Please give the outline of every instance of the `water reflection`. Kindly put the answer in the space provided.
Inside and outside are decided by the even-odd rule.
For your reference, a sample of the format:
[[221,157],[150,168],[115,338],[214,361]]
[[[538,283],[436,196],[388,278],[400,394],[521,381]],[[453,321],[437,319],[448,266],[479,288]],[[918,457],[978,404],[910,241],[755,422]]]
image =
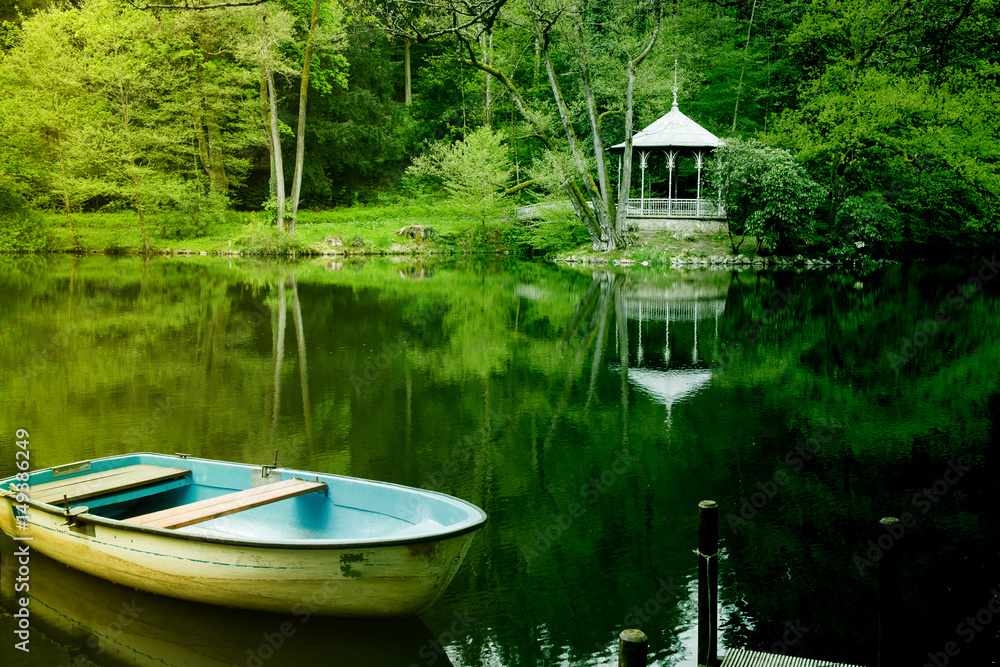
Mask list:
[[[152,665],[178,667],[216,667],[319,664],[400,667],[423,661],[433,655],[435,666],[452,664],[425,623],[418,619],[339,619],[309,616],[307,607],[292,615],[258,613],[197,604],[142,592],[87,575],[32,551],[30,558],[30,592],[15,592],[16,564],[13,541],[3,536],[0,546],[0,602],[10,610],[18,609],[12,598],[28,595],[31,616],[32,648],[46,641],[56,642],[66,653],[59,658],[63,664],[144,667]],[[8,664],[22,664],[12,659]]]
[[[905,546],[906,606],[915,660],[954,639],[956,623],[981,609],[992,587],[1000,539],[996,447],[1000,391],[1000,286],[989,283],[963,300],[934,335],[914,336],[977,266],[910,264],[859,275],[848,272],[696,271],[573,272],[535,264],[348,263],[338,266],[197,259],[144,262],[133,258],[0,258],[0,395],[9,427],[32,430],[36,467],[128,451],[182,451],[208,457],[268,464],[276,447],[283,465],[385,480],[452,493],[482,506],[490,516],[452,585],[422,618],[436,636],[466,618],[445,643],[454,665],[610,664],[615,634],[638,624],[651,636],[655,665],[690,665],[696,504],[711,497],[723,507],[722,619],[728,644],[767,649],[796,621],[811,629],[792,649],[800,655],[871,664],[876,633],[872,568],[859,573],[852,558],[865,550],[878,517],[909,511],[919,519]],[[952,459],[973,468],[924,512],[911,499],[941,477]],[[1000,653],[996,636],[983,631],[951,665],[988,665]],[[840,425],[807,458],[797,453],[833,422]],[[11,474],[13,461],[0,459],[0,474]]]

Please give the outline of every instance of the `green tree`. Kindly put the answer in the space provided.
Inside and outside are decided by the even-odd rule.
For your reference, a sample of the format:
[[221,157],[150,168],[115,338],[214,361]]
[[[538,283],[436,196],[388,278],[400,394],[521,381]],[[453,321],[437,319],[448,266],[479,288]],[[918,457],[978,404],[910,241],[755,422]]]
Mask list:
[[22,149],[14,161],[34,163],[34,168],[19,170],[32,172],[38,179],[39,188],[29,193],[30,199],[40,204],[57,203],[65,214],[74,245],[77,241],[73,226],[72,212],[78,205],[105,189],[98,179],[88,139],[99,124],[99,109],[89,88],[85,68],[73,36],[82,25],[77,13],[50,8],[23,24],[21,38],[0,63],[0,84],[7,93],[1,103],[5,144],[8,151]]
[[[420,42],[447,35],[458,43],[460,61],[496,79],[509,96],[529,128],[528,134],[539,141],[547,152],[565,154],[570,176],[561,184],[576,213],[585,224],[595,250],[608,250],[625,245],[624,224],[625,208],[615,203],[600,128],[600,114],[591,63],[595,51],[606,50],[618,61],[618,78],[629,79],[654,46],[660,31],[661,3],[615,3],[606,11],[614,20],[605,21],[593,36],[589,3],[548,0],[527,0],[509,3],[505,0],[490,0],[476,3],[449,2],[435,4],[434,20],[411,21],[409,13],[396,13],[379,2],[357,2],[369,16],[377,17],[382,28]],[[548,99],[535,98],[517,75],[517,62],[501,63],[481,57],[483,36],[492,34],[497,24],[523,25],[535,46],[536,57],[548,80]],[[557,64],[572,62],[573,78],[564,82]],[[563,91],[568,84],[578,87],[578,96],[571,97]],[[632,100],[626,99],[626,106],[631,108]]]
[[732,249],[735,254],[739,246],[732,241],[732,231],[756,237],[759,249],[762,245],[770,250],[787,251],[799,240],[809,236],[814,229],[815,211],[823,199],[824,189],[813,181],[787,150],[767,147],[757,141],[729,138],[715,152],[718,161],[709,171],[709,181],[719,190],[729,222]]
[[155,18],[105,0],[93,0],[80,7],[81,18],[85,27],[76,36],[85,40],[82,55],[86,64],[91,90],[97,95],[102,113],[100,126],[90,140],[109,187],[106,194],[123,199],[138,215],[144,248],[148,253],[149,243],[147,213],[175,205],[186,198],[186,188],[180,174],[173,169],[177,157],[185,152],[184,141],[189,134],[161,113],[164,91],[176,87],[176,73],[169,67],[164,67],[161,56],[167,50]]
[[442,142],[433,145],[415,160],[406,173],[413,178],[439,178],[448,192],[460,199],[480,203],[484,219],[486,211],[490,209],[504,192],[513,172],[511,161],[503,140],[503,134],[488,127],[482,127],[468,134],[464,141]]
[[813,3],[787,38],[791,57],[810,65],[799,91],[798,104],[783,113],[769,142],[791,147],[828,188],[827,223],[833,243],[845,242],[835,218],[848,197],[880,197],[902,217],[904,236],[912,243],[968,243],[984,231],[994,232],[1000,192],[995,141],[1000,125],[995,110],[998,101],[997,66],[992,60],[997,37],[987,28],[995,11],[995,2],[937,0],[831,0]]
[[26,252],[42,251],[48,248],[49,240],[44,229],[39,221],[36,213],[32,211],[27,201],[18,193],[4,182],[0,181],[0,248],[0,252]]

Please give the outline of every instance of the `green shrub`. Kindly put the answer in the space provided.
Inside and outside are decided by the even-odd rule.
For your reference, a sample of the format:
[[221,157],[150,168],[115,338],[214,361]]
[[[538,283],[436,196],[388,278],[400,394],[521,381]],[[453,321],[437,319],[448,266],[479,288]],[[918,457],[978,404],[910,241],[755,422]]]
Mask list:
[[48,249],[51,243],[42,219],[29,206],[26,200],[18,193],[5,184],[0,183],[0,252],[38,252]]
[[580,220],[572,213],[559,214],[554,212],[551,218],[528,228],[530,245],[535,253],[547,256],[555,254],[563,251],[575,249],[582,245],[591,241],[589,234]]
[[[825,195],[825,189],[811,179],[805,170],[787,150],[768,147],[755,140],[744,140],[729,138],[715,150],[716,160],[711,163],[707,174],[710,187],[718,190],[724,203],[730,230],[739,234],[755,236],[759,246],[772,251],[788,250],[797,242],[809,237],[814,230],[816,210]],[[731,240],[731,249],[735,253],[739,246]]]
[[838,238],[832,240],[834,245],[833,254],[845,259],[854,259],[863,257],[876,258],[885,258],[901,240],[901,224],[899,215],[883,198],[880,193],[868,193],[863,196],[850,196],[842,203],[836,215],[836,225]]
[[232,241],[233,248],[244,254],[271,255],[284,255],[303,252],[306,248],[306,244],[299,238],[280,229],[274,224],[256,220],[243,227],[242,231]]
[[203,194],[192,190],[182,192],[175,200],[172,208],[164,211],[161,221],[161,238],[181,240],[207,236],[210,226],[225,223],[227,203],[224,197]]

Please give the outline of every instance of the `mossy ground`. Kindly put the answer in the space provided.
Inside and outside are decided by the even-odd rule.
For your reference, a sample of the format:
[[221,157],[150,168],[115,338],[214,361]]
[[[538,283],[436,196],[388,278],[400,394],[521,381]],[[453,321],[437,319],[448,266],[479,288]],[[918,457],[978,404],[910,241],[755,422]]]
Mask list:
[[[592,250],[589,243],[572,250],[560,252],[553,258],[558,262],[575,262],[585,264],[624,262],[633,262],[639,264],[645,261],[652,265],[669,265],[672,260],[697,259],[707,259],[711,257],[732,256],[730,240],[727,233],[687,233],[664,231],[656,232],[641,232],[632,236],[632,243],[626,248],[608,252],[599,252]],[[756,260],[756,244],[749,240],[741,245],[737,255]],[[735,241],[738,245],[741,237],[735,237]]]

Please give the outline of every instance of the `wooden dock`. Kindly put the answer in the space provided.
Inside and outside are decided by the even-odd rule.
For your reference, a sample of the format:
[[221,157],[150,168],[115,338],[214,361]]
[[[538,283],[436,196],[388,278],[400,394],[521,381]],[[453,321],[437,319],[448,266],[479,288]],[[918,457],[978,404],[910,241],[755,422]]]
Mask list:
[[[698,558],[698,603],[697,666],[702,667],[863,667],[846,663],[795,657],[737,648],[729,649],[721,661],[718,657],[718,504],[710,499],[699,503],[699,545],[695,553]],[[879,636],[878,641],[879,653],[878,666],[893,667],[900,664],[898,654],[888,650],[897,632],[889,627],[899,615],[899,583],[898,550],[891,550],[884,553],[879,565]],[[627,629],[619,634],[619,667],[648,667],[648,636],[639,629]],[[880,522],[883,526],[895,523],[898,519],[886,516]]]
[[861,666],[829,661],[799,658],[742,649],[731,649],[726,654],[720,667],[861,667]]

